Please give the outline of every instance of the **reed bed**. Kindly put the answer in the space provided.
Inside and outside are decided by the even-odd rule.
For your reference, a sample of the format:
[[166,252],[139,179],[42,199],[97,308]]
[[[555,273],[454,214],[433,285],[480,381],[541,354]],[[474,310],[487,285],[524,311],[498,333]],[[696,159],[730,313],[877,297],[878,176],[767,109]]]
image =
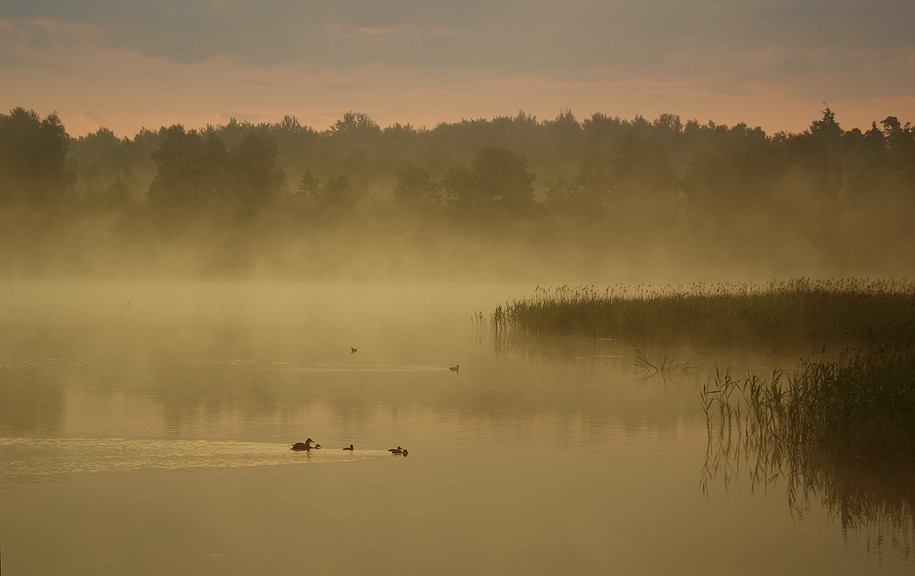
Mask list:
[[776,370],[768,379],[753,374],[736,379],[728,373],[716,372],[714,385],[706,384],[700,392],[709,432],[715,431],[719,438],[731,441],[736,434],[748,449],[776,457],[774,461],[794,460],[810,448],[833,459],[849,458],[859,460],[915,455],[915,353],[910,349],[878,349],[865,352],[846,352],[838,360],[803,361],[800,370],[788,377]]
[[565,286],[553,289],[537,288],[532,297],[511,302],[497,308],[490,318],[493,331],[498,335],[517,334],[540,336],[582,336],[619,339],[634,342],[681,342],[703,344],[808,344],[915,343],[915,285],[906,281],[845,279],[835,280],[801,279],[763,284],[693,284],[686,286],[619,285],[601,290],[591,286]]
[[879,541],[894,540],[909,552],[913,546],[913,512],[915,508],[915,353],[910,349],[878,349],[862,352],[847,353],[837,360],[806,362],[791,377],[777,371],[765,379],[752,374],[739,378],[720,372],[700,392],[709,438],[706,463],[700,483],[707,490],[709,479],[721,477],[727,485],[741,467],[747,471],[754,487],[764,486],[786,477],[791,508],[802,513],[811,494],[816,493],[841,522],[843,529],[865,529]]

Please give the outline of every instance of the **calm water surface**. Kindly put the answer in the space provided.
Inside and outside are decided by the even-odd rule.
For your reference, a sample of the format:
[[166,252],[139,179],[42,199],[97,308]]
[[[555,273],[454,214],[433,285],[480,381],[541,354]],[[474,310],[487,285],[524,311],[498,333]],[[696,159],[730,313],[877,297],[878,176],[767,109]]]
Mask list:
[[[556,348],[498,347],[471,315],[530,292],[527,286],[216,283],[108,283],[4,284],[0,336],[0,566],[4,575],[205,574],[912,574],[911,519],[894,529],[877,522],[846,531],[836,512],[813,493],[802,508],[789,505],[785,480],[755,484],[737,467],[726,484],[720,474],[701,487],[708,439],[697,391],[719,364],[767,371],[795,360],[757,354],[646,350],[655,361],[679,355],[701,370],[648,377],[636,371],[634,347],[611,341]],[[290,452],[291,443],[312,437],[324,447],[310,453]],[[391,456],[386,448],[407,446],[409,457]]]

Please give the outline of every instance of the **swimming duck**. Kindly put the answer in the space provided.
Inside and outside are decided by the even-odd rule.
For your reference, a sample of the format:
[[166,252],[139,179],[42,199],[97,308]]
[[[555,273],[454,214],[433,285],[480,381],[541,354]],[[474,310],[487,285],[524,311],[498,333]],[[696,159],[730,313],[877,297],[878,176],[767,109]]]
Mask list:
[[459,372],[459,364],[451,367],[449,367],[449,370],[455,372]]
[[354,451],[354,447],[353,444],[351,444],[347,447],[344,447],[343,450],[352,451]]
[[403,457],[407,457],[408,455],[408,451],[405,447],[402,451],[402,455]]
[[358,351],[357,348],[353,347],[351,347],[351,354],[356,353]]
[[402,454],[404,449],[400,446],[396,447],[398,448],[392,448],[387,450],[393,454]]
[[292,446],[291,450],[296,451],[309,451],[314,448],[320,448],[320,444],[313,446],[312,445],[314,441],[309,437],[305,442],[297,442]]

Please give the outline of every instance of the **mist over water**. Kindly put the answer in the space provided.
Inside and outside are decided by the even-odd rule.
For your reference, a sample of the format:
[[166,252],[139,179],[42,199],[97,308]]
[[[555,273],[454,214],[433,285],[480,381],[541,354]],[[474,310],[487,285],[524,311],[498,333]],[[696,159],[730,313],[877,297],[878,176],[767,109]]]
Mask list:
[[[170,573],[227,574],[315,571],[358,575],[382,566],[399,573],[591,573],[617,569],[633,573],[832,572],[905,574],[912,568],[906,547],[877,542],[865,532],[843,533],[830,510],[813,497],[800,520],[789,508],[785,485],[776,481],[760,493],[743,475],[700,489],[708,439],[697,392],[719,362],[760,370],[793,365],[794,358],[754,351],[648,347],[643,351],[658,364],[663,357],[688,359],[702,371],[651,377],[637,371],[633,345],[607,340],[504,347],[473,316],[509,298],[527,296],[533,286],[471,283],[93,282],[5,282],[0,347],[0,503],[4,569],[23,574]],[[288,449],[309,436],[323,446],[306,454]],[[386,451],[399,445],[410,449],[407,458]],[[708,539],[715,537],[722,547],[710,554]]]
[[175,125],[119,138],[106,129],[72,139],[58,117],[18,108],[0,116],[0,273],[15,278],[241,279],[525,282],[529,284],[765,281],[795,277],[903,277],[911,275],[915,240],[906,215],[911,214],[915,129],[894,116],[874,120],[871,130],[845,129],[829,107],[803,133],[771,135],[745,124],[726,126],[663,114],[651,121],[640,116],[629,120],[597,113],[581,120],[568,111],[543,121],[527,114],[440,124],[431,130],[398,124],[383,128],[363,113],[348,112],[326,131],[301,125],[293,116],[271,124],[237,122],[199,128]]
[[[382,129],[364,114],[348,113],[327,131],[316,131],[289,117],[276,124],[231,123],[199,130],[174,126],[119,139],[107,131],[70,139],[59,120],[18,109],[0,117],[0,559],[10,574],[141,574],[372,573],[429,574],[756,573],[909,574],[912,567],[912,514],[904,474],[874,472],[864,491],[855,489],[846,470],[823,469],[802,499],[784,476],[747,474],[748,459],[716,459],[699,393],[718,370],[761,374],[796,369],[798,359],[836,355],[818,340],[799,348],[598,338],[505,337],[494,333],[489,314],[499,305],[533,295],[538,287],[577,285],[686,286],[829,277],[903,278],[912,274],[912,127],[891,116],[869,131],[843,130],[829,109],[802,134],[767,135],[759,129],[682,122],[675,115],[627,120],[596,114],[579,122],[569,111],[544,122],[526,115],[444,124],[430,130],[398,125]],[[308,437],[323,447],[308,451],[289,450]]]

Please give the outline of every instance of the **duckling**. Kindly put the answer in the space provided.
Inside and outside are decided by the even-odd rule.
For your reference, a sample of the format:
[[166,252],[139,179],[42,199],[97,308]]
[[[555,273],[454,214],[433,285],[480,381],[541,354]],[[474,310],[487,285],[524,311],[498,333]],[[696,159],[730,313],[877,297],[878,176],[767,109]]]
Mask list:
[[387,449],[390,453],[398,455],[403,453],[403,449],[400,445],[396,448]]
[[343,450],[352,451],[354,451],[354,447],[353,444],[351,444],[347,447],[344,447]]
[[408,455],[408,451],[405,447],[402,451],[402,455],[403,457],[407,457]]
[[351,347],[351,354],[356,353],[358,351],[357,348],[353,347]]
[[449,367],[449,370],[455,372],[459,372],[459,364],[454,366]]
[[313,441],[310,437],[304,442],[298,442],[294,444],[291,448],[291,450],[296,451],[309,451],[315,448],[320,448],[320,444],[312,446]]

